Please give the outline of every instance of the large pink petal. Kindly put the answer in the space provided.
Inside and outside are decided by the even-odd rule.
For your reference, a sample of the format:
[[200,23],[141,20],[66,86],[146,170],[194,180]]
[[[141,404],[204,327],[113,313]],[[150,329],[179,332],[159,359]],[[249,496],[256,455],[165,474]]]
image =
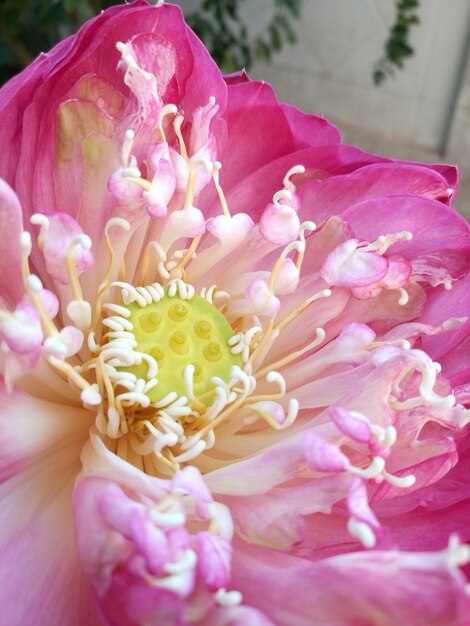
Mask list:
[[[469,256],[470,246],[470,227],[464,218],[451,209],[434,200],[408,195],[398,195],[391,197],[366,200],[351,207],[342,214],[342,218],[350,225],[356,236],[371,242],[381,235],[391,234],[405,230],[410,231],[413,237],[411,241],[398,242],[389,249],[394,254],[401,254],[411,259],[426,255],[441,255],[442,261],[450,265],[461,263],[461,259]],[[459,253],[452,255],[453,250]],[[465,273],[464,266],[461,273]]]
[[363,167],[349,174],[340,175],[325,179],[308,181],[299,188],[300,203],[302,208],[301,215],[306,217],[309,215],[310,207],[314,207],[316,220],[320,220],[332,215],[341,215],[345,210],[359,202],[368,199],[400,194],[414,194],[448,202],[448,184],[444,177],[432,169],[409,164],[397,163],[379,163]]
[[465,578],[452,563],[450,553],[360,552],[326,559],[313,563],[272,550],[259,548],[249,548],[245,545],[234,552],[234,577],[247,602],[254,604],[263,611],[279,626],[361,626],[409,624],[415,626],[463,626],[470,607],[470,599],[465,593]]
[[[228,131],[227,142],[227,149],[217,156],[223,164],[221,172],[221,182],[225,189],[229,189],[237,182],[242,180],[250,174],[279,157],[291,151],[294,146],[291,132],[287,121],[273,90],[268,84],[257,81],[251,81],[246,83],[234,85],[229,85],[229,95],[225,117]],[[275,141],[268,139],[275,128],[276,137]]]

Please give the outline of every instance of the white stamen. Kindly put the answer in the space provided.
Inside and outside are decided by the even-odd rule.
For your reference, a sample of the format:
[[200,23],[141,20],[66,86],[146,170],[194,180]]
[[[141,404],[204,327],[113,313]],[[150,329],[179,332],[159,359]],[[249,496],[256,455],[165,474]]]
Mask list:
[[447,551],[446,549],[447,562],[450,567],[462,567],[466,565],[470,562],[470,545],[460,543],[458,536],[456,534],[452,534],[449,539],[448,546]]
[[185,366],[183,375],[184,379],[185,386],[188,396],[190,400],[194,400],[194,395],[193,380],[195,369],[194,364],[189,364]]
[[280,190],[274,194],[272,199],[274,203],[278,204],[280,200],[289,200],[292,198],[292,194],[289,190],[285,189],[281,189],[283,190]]
[[39,294],[43,289],[43,285],[39,277],[33,274],[30,274],[27,279],[27,285],[28,289],[34,293]]
[[385,460],[379,456],[375,456],[370,464],[367,468],[361,468],[351,465],[348,466],[348,470],[352,473],[360,476],[365,479],[370,479],[375,478],[383,472],[385,465]]
[[51,336],[46,338],[43,344],[43,351],[46,356],[54,356],[58,358],[64,358],[67,353],[67,348],[65,344],[60,340],[58,336]]
[[97,384],[94,384],[82,391],[80,396],[82,401],[84,405],[97,406],[101,404],[102,400],[101,396],[99,393],[99,388]]
[[27,231],[23,231],[20,236],[20,245],[23,252],[25,254],[29,256],[31,252],[32,248],[32,242],[30,233]]
[[205,450],[206,446],[206,442],[203,440],[199,440],[195,445],[179,455],[174,457],[174,461],[180,463],[189,461],[195,458],[201,454]]
[[121,156],[122,163],[123,167],[128,167],[130,163],[130,159],[133,143],[135,137],[135,133],[132,129],[128,129],[125,133],[122,147]]
[[156,408],[160,408],[165,407],[173,403],[178,398],[178,394],[176,392],[172,391],[173,392],[170,392],[159,401],[151,405],[155,407]]
[[71,300],[68,304],[66,310],[68,316],[77,327],[83,331],[87,330],[90,327],[92,318],[92,311],[90,303],[84,300]]
[[197,556],[195,552],[190,549],[186,549],[183,553],[179,560],[175,562],[171,563],[166,563],[164,567],[164,571],[169,574],[173,575],[182,573],[193,568],[197,561]]
[[111,303],[104,303],[103,308],[107,310],[117,314],[120,316],[127,318],[131,316],[131,312],[126,308],[117,304]]
[[183,526],[185,523],[186,519],[184,514],[180,512],[163,512],[159,511],[154,508],[150,513],[151,520],[156,524],[164,528],[171,528]]
[[399,304],[403,306],[407,304],[409,300],[409,295],[407,291],[403,288],[399,288],[400,296],[398,302]]
[[236,590],[230,591],[226,591],[223,587],[214,594],[214,598],[217,603],[224,607],[231,607],[239,605],[242,602],[243,598],[242,594]]
[[302,165],[296,165],[290,168],[284,177],[283,182],[285,188],[291,191],[293,191],[295,187],[289,178],[297,174],[301,174],[305,173],[305,167]]
[[131,228],[131,226],[129,222],[123,218],[116,217],[112,217],[114,218],[109,219],[105,226],[105,231],[108,232],[112,227],[116,226],[122,229],[127,232],[129,232]]
[[347,527],[350,534],[361,542],[364,547],[370,549],[374,547],[376,543],[376,538],[371,528],[365,523],[360,521],[353,517],[351,517],[348,522]]
[[280,392],[283,396],[286,392],[286,384],[284,379],[282,375],[278,372],[274,371],[271,371],[267,374],[266,379],[268,383],[274,383],[278,385],[280,390]]
[[389,473],[383,469],[382,473],[383,477],[392,485],[400,488],[408,488],[414,485],[416,481],[416,476],[412,474],[405,476],[399,477]]

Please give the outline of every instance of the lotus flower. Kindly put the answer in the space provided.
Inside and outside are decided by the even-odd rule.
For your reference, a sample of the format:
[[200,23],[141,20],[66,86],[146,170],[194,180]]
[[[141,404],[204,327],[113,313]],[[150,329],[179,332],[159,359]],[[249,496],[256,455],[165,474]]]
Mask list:
[[3,622],[9,626],[39,625],[360,626],[372,625],[457,626],[468,623],[469,604],[462,567],[469,561],[469,452],[465,427],[469,420],[469,227],[449,206],[458,185],[454,167],[384,160],[341,143],[338,131],[326,121],[279,102],[269,86],[242,73],[223,77],[174,6],[152,6],[139,1],[107,10],[35,62],[0,91],[0,219],[3,235],[0,263],[2,368],[0,443],[2,549],[0,594]]

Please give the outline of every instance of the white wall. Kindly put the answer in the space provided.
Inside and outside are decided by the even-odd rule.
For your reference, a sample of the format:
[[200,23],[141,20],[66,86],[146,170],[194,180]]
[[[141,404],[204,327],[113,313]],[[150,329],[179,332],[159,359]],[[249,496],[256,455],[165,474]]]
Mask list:
[[[272,83],[280,99],[296,105],[303,110],[323,115],[339,126],[344,139],[365,149],[388,156],[427,161],[446,161],[461,165],[462,190],[456,206],[470,218],[470,62],[461,84],[459,80],[467,41],[470,34],[470,0],[421,0],[419,11],[421,23],[411,28],[411,42],[416,54],[405,62],[405,67],[379,87],[373,86],[372,75],[374,63],[383,55],[383,47],[395,18],[395,0],[303,0],[301,20],[295,23],[298,39],[297,46],[287,46],[268,63],[257,62],[250,72],[251,76]],[[273,0],[246,0],[240,4],[252,37],[264,30],[272,12]],[[450,117],[447,151],[444,156],[438,152],[444,141]],[[200,0],[182,0],[183,9],[192,9],[199,4]]]
[[[379,87],[373,86],[371,76],[374,61],[379,58],[395,14],[395,0],[304,0],[301,21],[297,24],[298,46],[285,48],[273,60],[272,64],[258,63],[252,71],[252,76],[272,82],[280,97],[304,109],[322,114],[342,126],[353,129],[430,149],[436,149],[441,141],[458,68],[460,64],[470,16],[470,0],[422,0],[420,10],[421,24],[413,28],[411,41],[416,53],[406,64],[405,69]],[[269,0],[255,0],[246,4],[246,13],[260,26],[262,10],[271,4]]]

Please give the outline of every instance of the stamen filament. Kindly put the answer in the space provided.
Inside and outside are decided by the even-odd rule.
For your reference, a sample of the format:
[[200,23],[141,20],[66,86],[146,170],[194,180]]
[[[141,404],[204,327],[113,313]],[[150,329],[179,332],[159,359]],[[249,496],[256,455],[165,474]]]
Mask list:
[[213,164],[213,168],[212,170],[214,183],[217,191],[222,210],[224,215],[230,218],[231,216],[222,187],[220,186],[219,179],[219,172],[222,166],[222,165],[218,160]]
[[175,119],[173,124],[174,130],[178,140],[180,148],[180,153],[183,158],[187,161],[189,161],[188,153],[186,147],[185,142],[182,135],[181,128],[182,124],[184,120],[183,116],[179,115]]
[[78,301],[83,301],[83,294],[73,254],[74,249],[77,245],[81,245],[86,250],[90,250],[92,245],[90,238],[86,235],[80,234],[71,241],[65,258],[67,273],[71,289],[72,290],[73,300]]

